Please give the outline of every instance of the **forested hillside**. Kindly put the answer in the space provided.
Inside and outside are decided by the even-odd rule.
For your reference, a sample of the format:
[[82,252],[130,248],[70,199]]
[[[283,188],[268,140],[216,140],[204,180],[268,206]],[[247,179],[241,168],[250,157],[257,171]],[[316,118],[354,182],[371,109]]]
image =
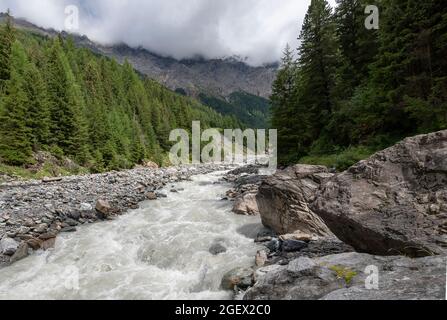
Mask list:
[[[281,69],[274,85],[272,99],[273,127],[279,129],[279,151],[282,163],[294,163],[301,161],[345,167],[375,151],[384,148],[405,137],[420,133],[425,133],[447,128],[447,7],[443,1],[431,0],[424,1],[414,0],[403,1],[393,0],[370,1],[362,0],[338,0],[338,5],[334,12],[325,0],[312,0],[299,38],[301,42],[296,60],[293,49],[286,48]],[[379,30],[368,30],[365,26],[365,7],[372,4],[377,5],[380,11]]]
[[171,128],[191,128],[192,120],[200,120],[203,127],[232,128],[240,125],[233,117],[224,117],[196,101],[177,94],[135,72],[129,63],[122,65],[111,59],[96,55],[87,49],[77,48],[72,41],[60,37],[49,38],[23,31],[15,30],[10,19],[0,28],[0,163],[16,166],[33,164],[33,152],[47,151],[58,157],[67,157],[95,172],[114,169],[128,168],[145,160],[152,160],[161,163],[170,147],[168,140]]
[[270,101],[262,97],[253,95],[245,92],[234,92],[227,98],[210,95],[203,93],[199,94],[199,100],[204,104],[211,107],[221,114],[230,116],[233,115],[245,125],[250,128],[254,128],[265,129],[269,127],[270,115]]

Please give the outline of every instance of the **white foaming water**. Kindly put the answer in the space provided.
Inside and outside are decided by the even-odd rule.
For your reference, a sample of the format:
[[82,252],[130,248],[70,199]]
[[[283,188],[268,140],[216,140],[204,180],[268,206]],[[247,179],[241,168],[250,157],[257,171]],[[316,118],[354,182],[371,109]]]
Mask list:
[[[220,201],[221,197],[230,185],[214,184],[222,173],[194,177],[194,182],[177,183],[176,188],[185,188],[181,193],[169,193],[168,198],[141,204],[141,209],[133,211],[111,222],[99,223],[79,228],[78,232],[59,236],[54,250],[35,253],[31,256],[9,267],[0,270],[0,299],[202,299],[232,299],[232,293],[220,290],[220,283],[223,275],[233,268],[251,266],[258,248],[253,241],[237,232],[240,227],[259,222],[259,218],[240,216],[231,213],[231,204],[227,201]],[[217,241],[227,248],[227,252],[214,257],[208,250]]]

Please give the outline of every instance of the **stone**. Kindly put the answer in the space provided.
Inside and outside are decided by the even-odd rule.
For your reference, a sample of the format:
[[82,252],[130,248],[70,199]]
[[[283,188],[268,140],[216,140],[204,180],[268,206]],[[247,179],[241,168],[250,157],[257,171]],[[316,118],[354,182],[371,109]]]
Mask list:
[[73,219],[68,218],[64,221],[68,226],[73,227],[77,226],[79,225],[79,221],[78,223],[77,221]]
[[44,177],[42,180],[43,183],[49,183],[62,181],[62,177]]
[[51,239],[56,238],[56,234],[54,233],[46,233],[39,236],[39,238],[40,240],[45,241]]
[[308,246],[308,243],[307,243],[303,241],[291,240],[287,240],[282,242],[282,250],[285,252],[296,252],[300,251]]
[[39,233],[44,233],[46,232],[48,228],[48,224],[44,223],[39,224],[37,227],[34,228],[34,232]]
[[304,276],[311,275],[318,266],[313,260],[307,257],[301,257],[295,260],[294,260],[288,264],[287,268],[287,272],[294,276]]
[[268,257],[267,253],[263,250],[261,250],[257,252],[255,260],[255,263],[257,267],[263,267],[266,263],[268,261]]
[[41,247],[43,242],[42,240],[33,238],[34,239],[27,240],[27,242],[28,246],[34,250],[39,250]]
[[19,243],[13,239],[7,237],[0,240],[0,252],[5,255],[10,256],[11,256],[15,253],[19,246]]
[[100,213],[106,217],[110,214],[112,209],[111,206],[107,200],[98,199],[96,204],[95,209]]
[[244,290],[248,288],[253,285],[253,280],[254,270],[250,268],[235,268],[224,275],[221,284],[222,289],[227,290],[235,290],[236,288]]
[[24,242],[20,244],[17,250],[11,258],[9,262],[14,263],[23,259],[27,257],[29,253],[29,247],[27,243],[25,242]]
[[62,233],[67,233],[76,232],[77,230],[77,228],[75,227],[66,227],[64,228],[63,228],[59,231]]
[[357,164],[331,179],[322,187],[311,207],[325,222],[336,236],[360,252],[381,255],[407,255],[411,257],[420,257],[445,253],[447,249],[447,130],[409,138],[392,147],[377,153],[368,159]]
[[23,226],[21,227],[17,230],[17,231],[18,234],[22,234],[23,235],[28,233],[32,230],[29,227]]
[[55,247],[56,239],[57,238],[52,238],[50,239],[49,239],[45,241],[43,241],[41,245],[41,249],[45,251],[51,249]]
[[266,246],[270,251],[271,252],[276,252],[281,250],[281,241],[279,241],[279,240],[275,238],[266,244]]
[[259,188],[257,196],[257,200],[263,224],[272,229],[279,234],[286,234],[298,231],[308,234],[312,236],[323,237],[333,236],[333,235],[322,219],[309,208],[309,204],[314,200],[315,195],[321,184],[327,180],[321,178],[322,173],[326,174],[327,178],[332,177],[327,168],[322,166],[297,165],[278,172],[274,175],[266,178]]
[[253,216],[255,215],[259,215],[259,211],[258,204],[256,198],[256,194],[248,193],[246,193],[236,199],[235,203],[233,207],[233,212],[240,215],[249,215]]
[[154,201],[152,200],[156,200],[158,199],[157,194],[153,192],[150,192],[146,194],[146,198],[149,200]]
[[218,255],[226,252],[228,250],[222,244],[218,243],[216,243],[210,247],[209,252],[213,255]]
[[[246,292],[243,298],[245,300],[445,300],[445,281],[438,281],[445,278],[445,257],[428,257],[415,259],[394,256],[382,257],[358,253],[345,253],[312,259],[302,257],[294,260],[285,266],[272,265],[264,272],[256,273],[256,284]],[[378,290],[368,288],[365,284],[374,284],[369,281],[371,266],[377,267],[379,274]]]
[[318,241],[319,239],[319,237],[308,234],[300,231],[296,231],[295,233],[282,235],[278,238],[282,241],[292,240],[308,242],[313,241]]
[[93,210],[93,206],[91,204],[87,203],[81,203],[80,208],[81,211],[91,211]]
[[154,163],[156,162],[149,161],[144,163],[144,167],[151,169],[157,169],[159,168],[158,164]]

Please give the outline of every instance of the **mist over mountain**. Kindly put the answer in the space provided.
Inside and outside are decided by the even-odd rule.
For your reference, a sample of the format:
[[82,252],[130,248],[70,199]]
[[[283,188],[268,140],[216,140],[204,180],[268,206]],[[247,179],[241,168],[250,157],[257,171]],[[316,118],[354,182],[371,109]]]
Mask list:
[[[212,107],[219,112],[225,115],[235,115],[240,119],[245,119],[244,123],[248,126],[255,127],[268,127],[268,99],[271,93],[271,88],[277,72],[279,64],[275,63],[254,67],[247,64],[243,58],[234,56],[221,59],[207,59],[203,57],[197,57],[190,59],[179,60],[169,57],[164,57],[149,51],[141,47],[133,48],[124,44],[105,46],[92,41],[88,37],[39,27],[23,19],[15,19],[16,27],[50,37],[61,36],[66,38],[71,37],[77,46],[87,48],[98,54],[113,58],[122,64],[127,60],[139,72],[146,75],[176,92],[185,95],[191,96]],[[241,104],[249,106],[245,109]]]

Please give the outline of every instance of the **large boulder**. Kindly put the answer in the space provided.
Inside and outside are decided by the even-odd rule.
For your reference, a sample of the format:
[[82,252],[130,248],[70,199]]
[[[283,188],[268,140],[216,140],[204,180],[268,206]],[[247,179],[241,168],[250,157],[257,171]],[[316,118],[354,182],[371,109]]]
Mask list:
[[322,187],[311,207],[326,223],[335,235],[361,252],[382,255],[404,255],[418,257],[444,253],[447,248],[447,130],[436,133],[409,138],[390,148],[376,154],[366,161],[362,161],[345,172],[335,177]]
[[327,168],[322,166],[297,165],[278,172],[276,174],[265,179],[259,189],[257,200],[263,224],[279,234],[286,234],[298,231],[314,236],[325,237],[332,234],[320,217],[310,210],[308,205],[314,198],[315,193],[319,188],[321,184],[333,176],[329,173]]
[[256,277],[257,282],[244,296],[244,300],[384,300],[445,300],[445,257],[429,257],[414,259],[403,257],[380,257],[357,253],[345,253],[312,259],[305,257],[298,258],[285,266],[272,265],[264,272],[257,272]]

